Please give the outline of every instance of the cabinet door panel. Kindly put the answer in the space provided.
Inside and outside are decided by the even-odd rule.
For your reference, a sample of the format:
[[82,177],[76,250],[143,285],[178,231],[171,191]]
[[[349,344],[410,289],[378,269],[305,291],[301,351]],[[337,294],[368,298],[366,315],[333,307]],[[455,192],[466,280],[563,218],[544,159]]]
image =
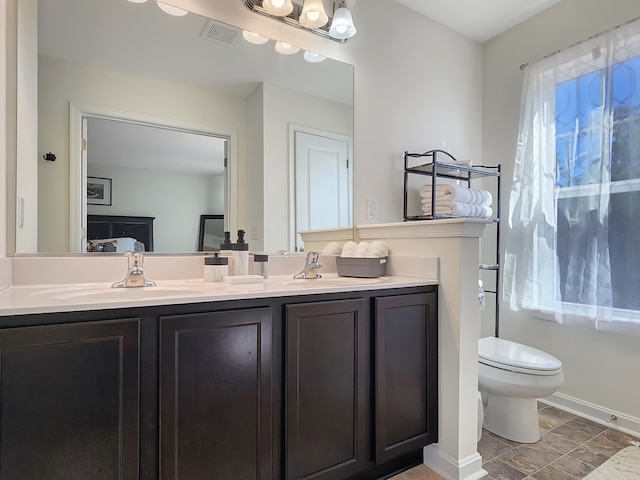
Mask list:
[[367,434],[366,401],[366,383],[368,347],[365,300],[347,300],[345,301],[321,302],[286,306],[286,457],[287,479],[322,479],[345,478],[351,472],[356,472],[366,465]]
[[2,480],[61,480],[78,479],[107,480],[122,479],[133,480],[138,478],[138,347],[139,323],[137,319],[42,326],[0,330],[0,395],[1,403],[0,426],[0,463]]
[[250,480],[269,480],[272,475],[271,432],[272,392],[271,339],[272,310],[268,308],[247,310],[161,317],[161,478],[180,480],[219,479]]
[[376,463],[383,462],[436,441],[437,437],[437,334],[436,295],[430,293],[376,298],[376,322],[375,326],[376,350],[375,370],[376,386]]

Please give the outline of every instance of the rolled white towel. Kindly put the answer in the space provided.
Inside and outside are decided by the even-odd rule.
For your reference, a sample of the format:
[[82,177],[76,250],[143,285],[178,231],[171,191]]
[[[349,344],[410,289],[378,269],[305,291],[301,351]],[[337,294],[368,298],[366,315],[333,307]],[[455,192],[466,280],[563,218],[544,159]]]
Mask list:
[[355,253],[358,246],[357,242],[349,241],[347,242],[346,242],[342,249],[341,256],[342,257],[353,257]]
[[490,206],[492,203],[492,197],[491,193],[485,190],[477,190],[477,191],[481,198],[478,204],[482,206]]
[[359,243],[357,248],[353,256],[356,257],[366,257],[369,253],[369,246],[370,246],[369,242],[363,241]]
[[332,254],[334,255],[341,254],[342,250],[342,248],[338,243],[334,241],[335,242],[331,242],[325,246],[321,252],[323,254],[327,254],[331,255]]
[[385,243],[381,241],[375,240],[370,243],[369,249],[368,256],[376,257],[380,257],[380,258],[388,256],[388,247]]
[[[465,203],[471,203],[473,196],[469,188],[461,186],[445,184],[436,186],[436,199],[444,199],[448,201],[455,201]],[[431,199],[432,185],[424,185],[420,190],[420,196],[425,199]]]

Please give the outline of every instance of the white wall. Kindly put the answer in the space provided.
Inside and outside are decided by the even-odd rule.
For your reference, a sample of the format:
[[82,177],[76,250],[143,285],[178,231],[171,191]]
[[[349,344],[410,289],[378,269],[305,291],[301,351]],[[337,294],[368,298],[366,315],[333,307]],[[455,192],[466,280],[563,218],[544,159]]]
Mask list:
[[56,162],[49,162],[39,159],[38,183],[39,230],[41,237],[45,238],[50,252],[69,251],[69,102],[105,107],[199,125],[222,134],[233,132],[238,136],[238,149],[237,156],[239,167],[245,162],[246,136],[245,99],[221,95],[210,89],[202,89],[130,75],[76,63],[41,56],[39,62],[39,120],[38,147],[40,156],[50,150],[58,156]]
[[[640,15],[640,2],[635,0],[564,0],[557,5],[484,44],[484,65],[482,159],[488,163],[499,162],[503,164],[503,189],[506,193],[502,207],[506,211],[511,181],[518,129],[520,101],[523,73],[518,67],[523,63],[536,59]],[[640,419],[640,383],[637,379],[640,362],[640,337],[598,332],[591,329],[563,326],[507,311],[502,307],[501,322],[501,337],[523,342],[547,351],[561,359],[564,365],[565,383],[558,391],[562,394]],[[492,331],[492,319],[486,314],[482,331],[486,335]],[[505,230],[503,240],[509,235]]]
[[[289,250],[290,228],[289,216],[295,213],[290,211],[289,182],[289,125],[292,124],[353,137],[353,110],[352,106],[330,101],[271,85],[266,83],[263,87],[264,105],[264,163],[263,167],[264,185],[264,217],[269,219],[269,225],[264,230],[264,244],[262,248],[267,251]],[[282,212],[278,215],[273,215],[274,212]]]
[[[211,188],[213,183],[220,185],[222,175],[214,176],[191,175],[174,172],[167,172],[143,169],[116,167],[89,163],[87,173],[90,176],[112,179],[112,206],[88,205],[87,213],[98,215],[122,215],[155,217],[153,225],[154,252],[171,253],[181,252],[185,253],[197,251],[200,215],[222,213],[223,204],[212,204]],[[38,248],[38,252],[48,252],[48,247],[45,236]]]

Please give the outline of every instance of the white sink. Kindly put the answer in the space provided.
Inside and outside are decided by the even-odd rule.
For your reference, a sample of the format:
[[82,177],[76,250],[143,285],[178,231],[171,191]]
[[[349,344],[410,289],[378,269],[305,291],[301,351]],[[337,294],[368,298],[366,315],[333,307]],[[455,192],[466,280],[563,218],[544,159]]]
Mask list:
[[137,287],[123,288],[111,288],[110,286],[92,287],[84,287],[80,286],[72,287],[64,287],[57,289],[51,289],[47,292],[40,292],[41,295],[48,293],[51,299],[58,300],[79,300],[104,301],[133,300],[182,296],[187,296],[198,295],[204,293],[212,293],[218,290],[222,290],[225,286],[212,284],[207,286],[205,291],[203,287],[185,286],[186,287],[174,286]]
[[306,288],[319,288],[333,286],[353,286],[385,283],[390,280],[386,277],[367,278],[345,277],[319,277],[321,278],[309,279],[294,279],[283,283],[286,285],[294,285]]

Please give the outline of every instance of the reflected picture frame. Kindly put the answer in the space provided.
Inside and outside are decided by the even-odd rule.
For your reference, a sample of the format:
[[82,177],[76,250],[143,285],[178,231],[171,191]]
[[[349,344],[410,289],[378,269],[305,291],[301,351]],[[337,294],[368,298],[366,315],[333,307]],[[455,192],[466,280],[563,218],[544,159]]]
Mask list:
[[[220,214],[213,214],[209,215],[200,215],[200,223],[198,239],[198,252],[207,251],[219,251],[219,244],[222,240],[222,236],[224,229],[224,215]],[[216,235],[219,236],[218,241],[211,243],[207,241],[208,235],[212,230],[216,230]]]
[[112,206],[112,179],[108,178],[94,177],[87,177],[87,185],[86,192],[87,204],[92,205],[99,205]]

